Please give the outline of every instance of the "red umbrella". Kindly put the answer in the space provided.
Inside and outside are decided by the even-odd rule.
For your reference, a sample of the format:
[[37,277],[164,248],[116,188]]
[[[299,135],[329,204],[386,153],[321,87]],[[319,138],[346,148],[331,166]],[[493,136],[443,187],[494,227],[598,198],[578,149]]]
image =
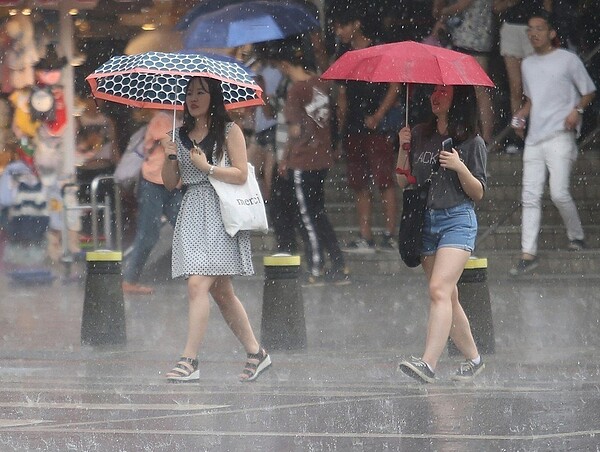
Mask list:
[[[375,82],[419,83],[441,85],[472,85],[494,87],[493,83],[474,57],[452,50],[411,41],[404,41],[393,43],[373,46],[363,49],[349,51],[344,54],[323,73],[321,79],[353,80]],[[406,123],[408,123],[408,107],[406,113]]]

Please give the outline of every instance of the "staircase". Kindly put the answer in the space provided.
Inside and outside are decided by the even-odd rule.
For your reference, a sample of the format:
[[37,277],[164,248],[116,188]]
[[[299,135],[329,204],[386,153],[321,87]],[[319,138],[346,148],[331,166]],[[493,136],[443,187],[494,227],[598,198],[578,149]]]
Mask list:
[[[533,274],[525,278],[559,278],[570,277],[593,278],[600,277],[600,152],[588,150],[580,153],[573,170],[571,187],[584,227],[588,249],[581,252],[566,251],[568,241],[560,216],[551,201],[547,188],[543,200],[542,228],[538,240],[540,264]],[[508,272],[520,255],[521,195],[522,156],[492,153],[488,158],[488,188],[484,199],[476,207],[479,224],[478,240],[475,255],[488,258],[488,271],[499,277],[508,277]],[[346,243],[358,236],[357,222],[352,193],[346,184],[345,165],[339,162],[330,172],[326,185],[326,199],[328,212],[341,244]],[[346,254],[348,263],[355,275],[365,271],[387,274],[405,273],[419,270],[408,269],[400,260],[397,253],[378,252],[373,255]],[[272,253],[275,249],[274,236],[254,234],[253,239],[253,251],[259,255]],[[373,229],[376,241],[384,231],[378,191],[373,190]],[[401,205],[401,192],[398,188],[398,210],[400,215]]]

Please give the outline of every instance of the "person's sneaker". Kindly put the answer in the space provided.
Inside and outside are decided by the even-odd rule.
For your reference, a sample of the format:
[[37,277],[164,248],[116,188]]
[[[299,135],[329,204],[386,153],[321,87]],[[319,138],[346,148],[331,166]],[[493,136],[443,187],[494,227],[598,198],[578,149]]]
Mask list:
[[311,274],[308,274],[305,279],[302,283],[301,286],[306,287],[320,287],[325,285],[325,281],[323,276],[321,275],[316,276]]
[[397,243],[393,236],[392,235],[388,233],[384,233],[380,243],[379,248],[382,251],[386,252],[390,252],[397,251]]
[[329,283],[339,286],[343,285],[347,285],[351,283],[350,274],[350,270],[346,267],[341,267],[343,268],[332,269],[326,272],[324,276],[324,280]]
[[361,237],[354,241],[350,242],[344,250],[345,251],[351,253],[367,254],[371,254],[376,252],[375,243],[373,240],[367,240]]
[[530,272],[538,267],[538,261],[536,257],[535,259],[531,260],[520,259],[515,267],[514,267],[508,272],[512,276],[519,276]]
[[411,359],[400,362],[398,369],[407,375],[423,383],[435,383],[435,374],[423,360],[415,357],[411,357]]
[[455,381],[470,381],[482,371],[486,366],[481,358],[479,364],[475,364],[472,360],[467,360],[461,364],[455,375],[450,378]]
[[586,245],[584,241],[576,239],[577,240],[571,240],[568,245],[568,250],[571,251],[581,251],[586,248]]

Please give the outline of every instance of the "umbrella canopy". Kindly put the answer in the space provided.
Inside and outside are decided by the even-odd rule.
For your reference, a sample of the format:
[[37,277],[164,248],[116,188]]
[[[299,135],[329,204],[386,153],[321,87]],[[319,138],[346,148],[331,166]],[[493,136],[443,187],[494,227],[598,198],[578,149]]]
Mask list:
[[320,28],[320,23],[309,11],[299,4],[273,1],[249,1],[228,6],[207,14],[199,16],[190,23],[184,38],[184,49],[212,48],[235,47],[254,43],[281,39]]
[[254,80],[252,72],[235,59],[219,55],[202,54],[148,52],[143,54],[114,56],[86,78],[90,85],[94,96],[98,98],[136,107],[175,110],[182,110],[185,99],[185,88],[190,78],[197,76],[213,78],[221,81],[225,105],[226,109],[263,105],[261,94],[262,90]]
[[442,85],[470,85],[494,87],[493,83],[473,56],[443,48],[410,41],[405,41],[374,46],[363,49],[349,51],[344,54],[323,73],[321,79],[355,80],[377,82],[420,83]]
[[196,18],[202,15],[210,13],[230,5],[244,2],[244,0],[201,0],[199,3],[186,13],[176,25],[176,29],[180,31],[186,30]]

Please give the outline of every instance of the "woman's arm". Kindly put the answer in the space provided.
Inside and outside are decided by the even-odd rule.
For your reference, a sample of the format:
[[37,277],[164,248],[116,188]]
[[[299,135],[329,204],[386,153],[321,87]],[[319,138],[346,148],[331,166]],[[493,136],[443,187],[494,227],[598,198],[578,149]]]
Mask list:
[[165,137],[161,141],[165,154],[165,157],[161,171],[161,175],[165,188],[170,191],[174,190],[178,186],[180,179],[180,172],[178,160],[169,158],[169,155],[177,155],[175,142],[173,142],[171,138]]
[[226,137],[226,142],[227,151],[232,167],[214,166],[208,162],[204,152],[197,152],[194,148],[190,151],[192,163],[200,170],[223,182],[240,185],[245,184],[248,174],[247,157],[245,140],[242,130],[237,124],[233,123]]
[[439,154],[440,167],[452,170],[457,173],[462,189],[469,198],[476,202],[482,200],[484,193],[484,188],[482,183],[473,175],[469,169],[461,159],[458,152],[453,147],[452,151],[441,151]]
[[407,186],[416,183],[416,181],[410,172],[411,171],[410,164],[410,153],[411,129],[407,126],[399,130],[399,143],[400,147],[397,160],[396,169],[396,179],[399,186],[403,189]]

